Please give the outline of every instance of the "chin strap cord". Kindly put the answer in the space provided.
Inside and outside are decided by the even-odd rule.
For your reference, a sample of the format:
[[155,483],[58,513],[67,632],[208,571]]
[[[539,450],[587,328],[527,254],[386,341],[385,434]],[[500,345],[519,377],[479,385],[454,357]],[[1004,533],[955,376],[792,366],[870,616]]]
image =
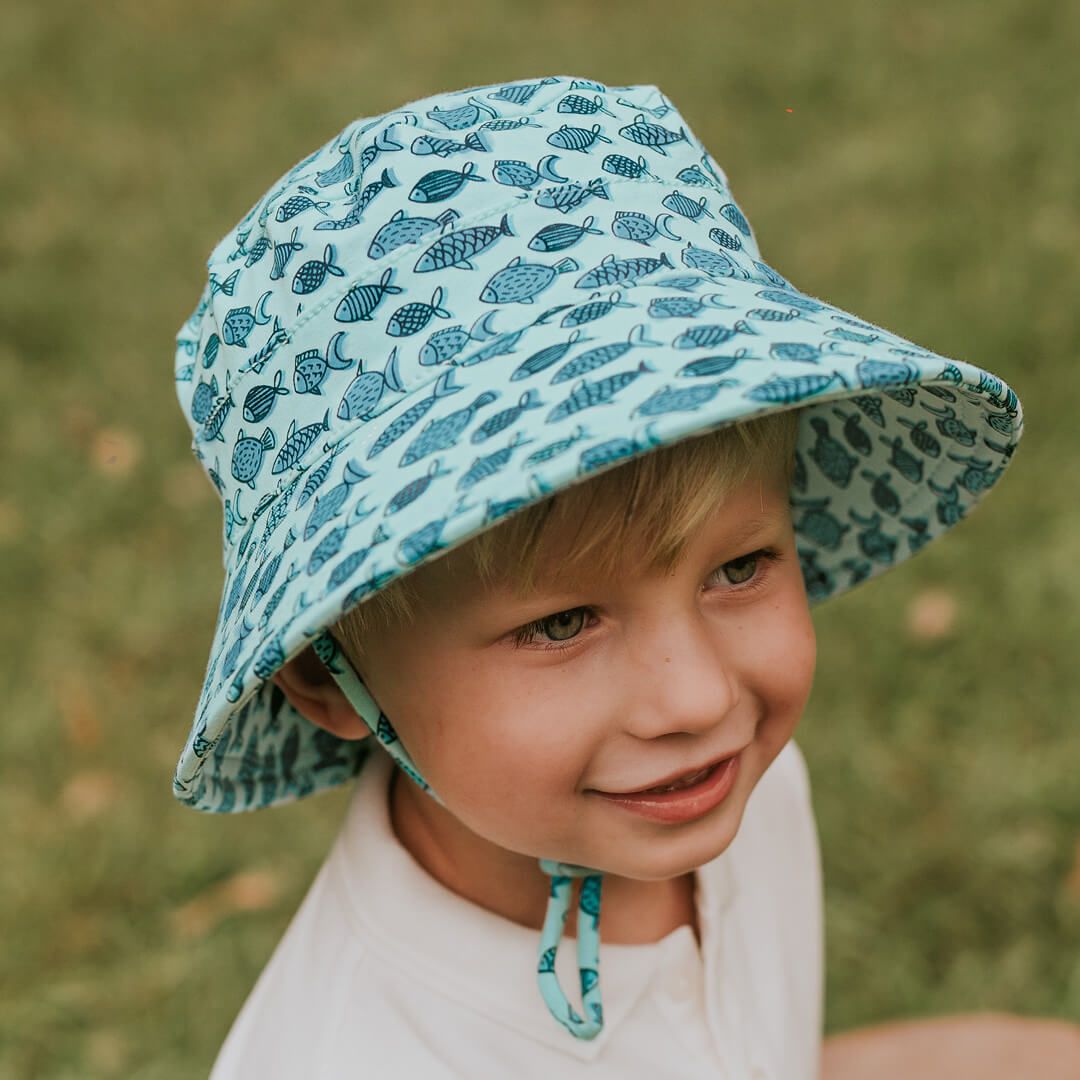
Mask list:
[[[599,922],[601,899],[602,873],[588,868],[541,858],[540,867],[552,880],[539,949],[538,980],[541,993],[553,1017],[577,1038],[589,1040],[596,1037],[603,1028],[603,1014],[599,973]],[[579,902],[577,925],[577,953],[584,1018],[571,1006],[560,985],[555,969],[555,959],[559,942],[563,934],[572,892],[572,878],[583,878]]]
[[[540,867],[552,880],[539,950],[538,976],[541,993],[552,1015],[577,1038],[589,1040],[596,1037],[604,1026],[599,976],[599,921],[603,873],[583,867],[541,858]],[[442,801],[421,775],[388,719],[370,694],[359,675],[332,634],[324,629],[312,642],[315,653],[330,672],[352,706],[397,765],[423,790],[442,805]],[[563,933],[572,891],[572,878],[584,878],[580,895],[577,925],[577,951],[584,1018],[570,1005],[559,984],[555,969],[557,947]]]

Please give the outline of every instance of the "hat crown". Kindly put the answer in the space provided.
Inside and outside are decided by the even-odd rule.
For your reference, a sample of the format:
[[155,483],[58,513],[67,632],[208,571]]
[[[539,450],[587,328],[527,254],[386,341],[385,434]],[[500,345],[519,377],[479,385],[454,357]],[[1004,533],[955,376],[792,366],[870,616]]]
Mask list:
[[[177,336],[177,395],[193,436],[193,448],[225,503],[266,504],[285,488],[298,456],[332,445],[344,430],[378,415],[440,374],[442,339],[510,332],[530,324],[546,307],[541,290],[512,326],[506,307],[480,328],[487,311],[458,320],[447,306],[446,273],[456,282],[473,267],[481,300],[504,301],[490,285],[493,275],[516,267],[519,279],[548,275],[575,251],[562,234],[606,232],[613,185],[649,185],[649,211],[616,210],[606,244],[620,257],[658,254],[646,241],[658,234],[700,242],[684,226],[705,224],[745,260],[761,258],[749,224],[731,197],[726,176],[676,108],[654,84],[612,87],[583,78],[555,76],[427,96],[379,117],[357,119],[275,182],[208,257],[209,277],[198,306]],[[327,395],[328,378],[342,370],[353,380],[344,397]],[[264,421],[273,410],[280,443]],[[510,255],[496,241],[514,236]],[[292,418],[287,436],[281,440],[282,417]],[[595,290],[610,295],[618,283]]]

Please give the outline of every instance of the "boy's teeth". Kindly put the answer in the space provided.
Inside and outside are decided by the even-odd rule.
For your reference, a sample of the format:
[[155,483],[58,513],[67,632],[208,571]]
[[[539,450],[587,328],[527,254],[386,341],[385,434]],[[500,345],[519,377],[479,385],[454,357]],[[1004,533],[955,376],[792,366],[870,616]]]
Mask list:
[[702,780],[709,771],[710,766],[683,779],[662,787],[648,789],[643,793],[665,793],[681,789],[690,786]]

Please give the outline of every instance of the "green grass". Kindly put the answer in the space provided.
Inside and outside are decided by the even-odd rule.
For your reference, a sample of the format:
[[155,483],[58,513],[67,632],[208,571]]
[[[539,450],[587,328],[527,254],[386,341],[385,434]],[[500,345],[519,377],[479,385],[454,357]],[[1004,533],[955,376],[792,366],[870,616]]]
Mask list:
[[[555,73],[661,85],[725,167],[768,261],[799,286],[943,353],[989,366],[1020,391],[1029,430],[1002,487],[949,537],[872,585],[819,610],[819,679],[799,736],[810,765],[826,867],[829,1031],[889,1018],[985,1008],[1071,1018],[1080,1017],[1080,728],[1079,460],[1077,442],[1080,143],[1076,138],[1080,7],[1044,0],[796,4],[620,3],[327,4],[300,9],[279,0],[89,4],[17,2],[6,9],[0,55],[0,375],[4,404],[0,501],[0,681],[7,691],[0,762],[0,816],[7,830],[0,890],[0,1077],[175,1077],[202,1075],[320,863],[346,804],[344,791],[268,813],[225,819],[196,815],[173,801],[169,782],[204,672],[221,583],[219,503],[194,459],[172,386],[173,335],[196,302],[209,250],[277,176],[351,120],[442,89]],[[927,589],[946,590],[957,606],[953,631],[929,640],[909,632],[909,605]]]

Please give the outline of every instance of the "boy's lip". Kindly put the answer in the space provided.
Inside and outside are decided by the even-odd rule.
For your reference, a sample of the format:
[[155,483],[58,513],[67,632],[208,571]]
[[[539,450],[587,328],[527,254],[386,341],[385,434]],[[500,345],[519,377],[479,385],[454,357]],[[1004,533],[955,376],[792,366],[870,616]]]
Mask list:
[[745,747],[740,747],[713,758],[701,765],[687,769],[681,769],[662,778],[648,783],[639,788],[616,791],[610,791],[602,789],[589,789],[603,795],[614,796],[621,796],[640,795],[650,791],[654,788],[665,787],[679,780],[707,770],[711,769],[742,752]]

